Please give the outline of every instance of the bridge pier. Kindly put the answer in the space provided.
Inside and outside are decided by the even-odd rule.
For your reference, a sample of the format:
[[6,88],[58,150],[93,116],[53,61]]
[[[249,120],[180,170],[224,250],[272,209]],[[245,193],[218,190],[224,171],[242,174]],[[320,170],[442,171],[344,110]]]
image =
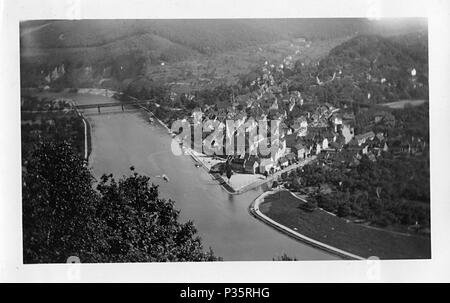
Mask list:
[[100,113],[100,105],[96,106],[98,107],[98,113]]

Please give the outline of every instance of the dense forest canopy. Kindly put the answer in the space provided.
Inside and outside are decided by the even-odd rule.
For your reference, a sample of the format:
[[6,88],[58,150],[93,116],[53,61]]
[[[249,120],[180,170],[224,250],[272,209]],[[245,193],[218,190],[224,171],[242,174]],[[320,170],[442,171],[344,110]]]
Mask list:
[[131,167],[131,175],[118,180],[111,175],[103,175],[94,188],[94,178],[82,159],[66,141],[45,140],[35,148],[24,169],[22,194],[23,198],[23,229],[24,263],[65,263],[70,256],[77,256],[83,263],[102,262],[154,262],[177,261],[212,261],[217,260],[212,251],[203,251],[201,240],[197,235],[197,230],[191,221],[179,223],[179,211],[174,208],[174,201],[159,198],[158,187],[150,183],[149,177],[138,175]]
[[429,162],[426,157],[410,158],[398,158],[394,159],[387,157],[374,163],[364,155],[361,162],[356,168],[336,167],[330,169],[320,165],[312,164],[305,166],[301,174],[301,186],[323,186],[327,184],[335,189],[332,193],[319,192],[310,199],[315,199],[320,207],[344,217],[351,216],[365,219],[372,223],[383,227],[395,224],[408,225],[413,225],[417,223],[424,227],[430,227],[430,199]]
[[[416,33],[392,37],[384,37],[377,35],[360,35],[348,40],[332,49],[328,55],[314,63],[305,65],[302,61],[296,62],[294,70],[285,72],[282,81],[288,80],[290,90],[299,90],[307,101],[327,102],[339,106],[352,101],[374,104],[390,102],[405,99],[428,99],[428,53],[427,48],[428,38],[426,33]],[[252,79],[249,73],[242,81],[243,85],[247,85],[250,81],[245,79]],[[251,72],[257,76],[258,71]]]

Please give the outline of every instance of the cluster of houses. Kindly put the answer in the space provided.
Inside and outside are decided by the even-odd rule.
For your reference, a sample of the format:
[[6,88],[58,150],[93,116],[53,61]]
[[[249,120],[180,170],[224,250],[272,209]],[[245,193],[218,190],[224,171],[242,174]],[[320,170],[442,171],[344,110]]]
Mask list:
[[[355,118],[353,111],[347,108],[338,108],[328,103],[322,104],[304,101],[300,92],[288,90],[288,84],[283,79],[282,72],[285,62],[280,65],[276,65],[265,62],[260,75],[250,84],[254,90],[244,95],[232,96],[230,101],[212,105],[207,105],[194,109],[191,116],[186,118],[189,122],[202,121],[203,125],[209,125],[203,130],[201,144],[213,147],[225,146],[226,142],[234,142],[234,150],[232,154],[223,152],[215,155],[224,158],[235,172],[255,174],[269,174],[282,169],[296,162],[315,156],[325,159],[330,159],[334,157],[343,157],[349,162],[357,162],[364,154],[374,161],[384,152],[388,152],[388,141],[383,133],[375,133],[371,131],[356,135],[354,130]],[[271,145],[276,144],[277,150],[266,157],[255,152],[263,139],[260,134],[249,141],[249,136],[255,128],[259,130],[257,121],[275,121],[280,121],[278,141],[269,140]],[[237,141],[238,131],[231,131],[226,129],[226,120],[234,120],[236,128],[244,125],[245,138],[244,142]],[[400,143],[399,152],[421,153],[423,144],[416,139],[416,145]],[[381,112],[375,115],[373,123],[376,124],[384,120],[389,121],[392,117],[387,113]],[[224,132],[217,132],[217,128],[221,128]],[[214,132],[219,136],[211,138]],[[220,146],[221,140],[224,144]]]
[[[212,148],[222,146],[218,143],[234,142],[235,149],[233,154],[225,153],[219,153],[215,155],[225,158],[230,164],[234,171],[244,173],[272,173],[288,166],[296,162],[324,152],[337,150],[353,138],[353,112],[343,112],[329,104],[318,105],[304,102],[301,93],[297,91],[288,91],[288,83],[281,81],[279,74],[282,70],[282,66],[276,66],[266,62],[262,69],[262,74],[251,83],[257,88],[248,94],[232,97],[230,101],[212,105],[204,105],[193,110],[191,116],[186,118],[187,121],[193,123],[201,121],[203,125],[209,125],[202,132],[202,146],[207,145]],[[260,135],[249,141],[249,135],[258,125],[258,121],[275,121],[279,121],[279,134],[278,141],[268,140],[271,147],[276,145],[278,149],[267,156],[259,156],[257,152],[258,145],[263,139]],[[226,130],[226,120],[233,120],[237,129],[244,124],[245,138],[244,142],[237,142],[238,132]],[[215,132],[219,136],[210,138]],[[219,127],[224,132],[216,132]]]
[[[286,119],[287,115],[282,114],[282,110],[289,110],[280,106],[276,112],[270,110],[275,108],[278,99],[276,95],[268,114],[265,114],[266,110],[262,109],[260,116],[256,115],[257,119],[269,121],[269,115],[275,115],[280,123],[278,141],[269,139],[270,147],[276,143],[277,150],[269,156],[258,156],[257,150],[259,144],[263,138],[259,135],[249,141],[249,135],[253,128],[257,128],[258,124],[252,113],[254,108],[261,108],[260,103],[264,104],[264,98],[261,103],[252,102],[248,111],[239,111],[232,107],[226,110],[223,115],[219,115],[217,111],[211,107],[205,107],[203,112],[198,107],[187,120],[193,121],[202,121],[204,125],[209,125],[202,133],[202,145],[204,146],[206,140],[210,140],[209,144],[216,139],[213,145],[219,142],[234,142],[234,152],[231,156],[228,152],[215,155],[228,160],[234,172],[269,174],[312,156],[323,153],[339,151],[354,138],[353,117],[352,113],[341,113],[340,109],[336,108],[329,104],[319,105],[304,105],[300,102],[301,94],[296,92],[290,92],[287,96],[289,101],[295,104],[303,114],[294,119]],[[236,122],[236,128],[244,124],[245,136],[244,142],[238,142],[237,137],[238,133],[226,131],[225,119],[232,119]],[[211,138],[217,127],[224,128],[225,132],[219,132],[220,136]],[[212,125],[215,123],[205,124],[208,120],[215,121],[216,128]]]
[[[277,152],[268,157],[260,157],[251,153],[254,148],[247,136],[244,144],[240,146],[235,139],[236,154],[224,156],[229,162],[233,170],[238,173],[263,174],[269,174],[280,170],[294,163],[315,156],[326,161],[338,160],[353,165],[358,165],[361,158],[365,155],[373,162],[385,152],[391,151],[395,155],[403,154],[420,155],[426,148],[426,143],[424,139],[414,137],[407,139],[403,137],[388,139],[384,133],[369,131],[365,133],[354,135],[354,114],[345,110],[334,107],[329,104],[313,105],[307,104],[301,109],[302,115],[292,120],[283,119],[280,125],[280,134]],[[374,123],[378,123],[383,119],[388,119],[380,113],[374,116]],[[244,114],[241,118],[242,123],[247,123],[252,118]]]

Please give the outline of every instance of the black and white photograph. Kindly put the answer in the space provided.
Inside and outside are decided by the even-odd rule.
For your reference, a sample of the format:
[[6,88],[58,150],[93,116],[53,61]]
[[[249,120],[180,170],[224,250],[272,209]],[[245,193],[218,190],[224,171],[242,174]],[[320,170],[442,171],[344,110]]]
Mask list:
[[[214,263],[238,265],[258,261],[297,265],[306,262],[312,272],[315,264],[321,264],[321,270],[335,264],[373,262],[383,269],[385,262],[416,260],[428,262],[438,253],[431,242],[436,240],[432,213],[444,216],[435,207],[449,199],[432,195],[432,180],[445,179],[444,175],[432,175],[430,162],[440,161],[432,150],[449,148],[431,130],[431,108],[439,95],[430,93],[433,81],[430,59],[430,18],[425,15],[403,16],[383,15],[386,3],[367,2],[371,14],[339,16],[257,16],[213,17],[200,11],[196,17],[157,15],[131,17],[104,17],[108,10],[107,1],[96,1],[95,10],[107,10],[104,15],[81,17],[61,16],[19,16],[16,34],[17,99],[1,100],[18,113],[12,122],[18,126],[16,165],[20,191],[16,205],[20,210],[17,231],[21,249],[15,257],[25,266],[77,263],[84,264],[187,263],[194,267]],[[80,3],[67,1],[72,13],[79,16]]]

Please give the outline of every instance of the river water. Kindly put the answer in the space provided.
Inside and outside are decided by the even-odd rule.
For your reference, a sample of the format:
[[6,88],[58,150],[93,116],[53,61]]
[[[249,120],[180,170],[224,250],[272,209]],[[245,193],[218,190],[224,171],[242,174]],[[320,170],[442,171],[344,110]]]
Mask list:
[[[205,248],[211,247],[217,255],[226,260],[270,260],[285,253],[300,260],[325,260],[338,258],[328,253],[297,241],[273,229],[250,215],[248,208],[252,201],[267,188],[258,188],[239,195],[230,195],[201,168],[196,168],[190,156],[176,156],[171,151],[171,139],[166,130],[157,123],[151,124],[148,120],[149,114],[144,111],[133,109],[122,111],[120,107],[102,108],[100,113],[95,109],[84,110],[84,114],[90,123],[92,132],[92,152],[90,158],[90,166],[95,176],[99,177],[104,173],[113,173],[116,178],[130,174],[129,166],[134,166],[137,172],[150,176],[152,182],[159,185],[160,195],[165,198],[174,200],[176,208],[181,210],[181,221],[193,220],[203,241]],[[118,102],[117,100],[97,95],[75,94],[65,95],[79,104]],[[166,174],[171,181],[167,182],[155,176]]]

